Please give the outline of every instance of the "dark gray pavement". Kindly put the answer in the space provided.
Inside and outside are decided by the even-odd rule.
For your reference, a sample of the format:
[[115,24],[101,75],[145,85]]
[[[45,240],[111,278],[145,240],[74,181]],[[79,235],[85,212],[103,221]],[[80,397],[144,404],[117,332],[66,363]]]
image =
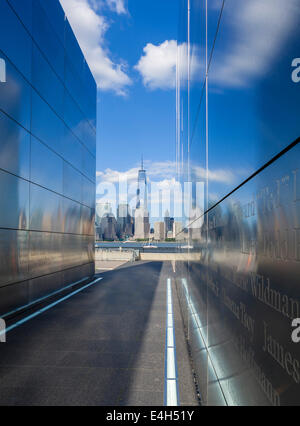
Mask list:
[[[7,343],[0,345],[0,405],[163,405],[166,310],[166,279],[172,275],[171,263],[147,262],[132,264],[125,265],[118,269],[101,274],[103,280],[12,331],[7,335]],[[173,279],[173,293],[180,395],[181,403],[187,405],[197,404],[190,365],[183,332],[176,292]]]

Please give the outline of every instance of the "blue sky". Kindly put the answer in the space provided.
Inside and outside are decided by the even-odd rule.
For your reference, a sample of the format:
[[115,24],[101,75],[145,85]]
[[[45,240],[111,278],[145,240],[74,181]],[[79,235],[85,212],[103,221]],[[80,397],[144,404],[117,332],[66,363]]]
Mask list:
[[126,201],[134,208],[135,202],[137,176],[142,154],[149,181],[158,181],[162,188],[172,185],[175,173],[176,127],[176,101],[175,86],[177,51],[179,0],[60,0],[98,85],[97,173],[97,198],[115,204],[114,188],[118,189],[119,180],[128,179],[129,188],[120,191],[129,197]]
[[114,21],[107,33],[107,39],[109,47],[116,61],[121,59],[126,61],[128,73],[132,81],[132,85],[128,87],[127,93],[125,97],[115,95],[111,92],[99,92],[98,117],[98,147],[97,170],[104,170],[108,168],[115,168],[120,171],[124,171],[136,165],[140,160],[142,152],[146,160],[157,161],[171,160],[175,155],[175,89],[157,89],[153,90],[145,87],[140,73],[133,67],[139,62],[145,46],[149,43],[159,45],[166,40],[176,40],[178,19],[177,0],[129,0],[127,14],[117,16],[110,12],[106,16]]
[[[71,24],[91,67],[100,89],[98,95],[97,172],[103,172],[108,169],[124,172],[137,166],[143,153],[146,162],[161,162],[175,159],[175,89],[174,85],[175,65],[166,64],[166,73],[162,77],[157,67],[151,70],[151,58],[159,53],[160,45],[166,42],[165,48],[169,50],[168,41],[177,40],[178,22],[178,0],[61,0]],[[135,68],[145,53],[143,49],[151,43],[148,55],[149,59],[148,64],[144,64],[142,71]],[[101,65],[101,62],[110,61],[109,66],[105,68]],[[174,46],[169,60],[174,62]],[[101,46],[101,51],[96,49],[96,43]],[[145,75],[149,80],[144,80]]]
[[[140,159],[143,153],[148,176],[151,181],[160,182],[162,186],[172,185],[175,172],[175,81],[177,50],[179,0],[60,0],[99,87],[98,94],[97,181],[115,184],[126,176],[130,182],[136,182]],[[297,13],[299,9],[299,0],[289,0],[288,6],[280,0],[266,1],[263,8],[260,0],[226,3],[209,73],[209,168],[210,198],[215,201],[230,191],[298,135],[298,121],[297,108],[291,114],[291,103],[298,105],[298,96],[291,78],[291,62],[299,53],[295,49],[298,38]],[[191,32],[193,51],[191,76],[194,84],[201,87],[204,68],[203,31],[200,38],[201,9],[193,11],[193,28]],[[203,146],[203,123],[198,119],[197,136],[192,148],[191,163],[194,169],[195,180],[203,180],[205,176]],[[214,37],[222,0],[212,0],[208,3],[210,37]],[[200,95],[199,88],[192,87],[191,114],[197,110]],[[285,117],[286,125],[282,127],[282,113]],[[183,56],[186,43],[181,43]]]

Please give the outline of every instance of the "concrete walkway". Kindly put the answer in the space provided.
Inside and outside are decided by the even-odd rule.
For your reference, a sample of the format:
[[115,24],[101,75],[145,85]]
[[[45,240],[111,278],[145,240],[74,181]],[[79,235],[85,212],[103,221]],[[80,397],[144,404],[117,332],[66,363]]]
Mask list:
[[129,263],[126,261],[118,261],[110,260],[112,261],[107,260],[109,261],[96,261],[95,268],[96,266],[96,273],[100,273],[113,270],[118,268],[123,265]]
[[[116,270],[103,273],[103,280],[12,331],[7,335],[7,343],[0,345],[0,405],[163,405],[164,397],[166,305],[166,280],[172,273],[171,263],[141,262],[133,265],[128,264]],[[172,279],[179,385],[180,405],[196,405],[197,403],[174,283]]]

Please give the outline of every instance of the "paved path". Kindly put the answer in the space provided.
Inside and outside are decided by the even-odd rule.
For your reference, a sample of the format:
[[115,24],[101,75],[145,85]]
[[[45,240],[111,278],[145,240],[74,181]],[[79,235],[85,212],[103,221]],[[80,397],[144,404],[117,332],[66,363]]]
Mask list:
[[[12,331],[7,335],[7,343],[0,345],[0,405],[163,405],[166,310],[166,279],[172,272],[171,263],[146,262],[133,265],[126,265],[116,270],[103,274],[103,280]],[[174,315],[175,319],[180,400],[181,404],[189,405],[197,404],[192,377],[173,280]]]
[[129,263],[125,260],[116,261],[112,260],[113,261],[96,261],[95,268],[96,266],[96,273],[99,273],[113,270],[118,268],[123,265]]

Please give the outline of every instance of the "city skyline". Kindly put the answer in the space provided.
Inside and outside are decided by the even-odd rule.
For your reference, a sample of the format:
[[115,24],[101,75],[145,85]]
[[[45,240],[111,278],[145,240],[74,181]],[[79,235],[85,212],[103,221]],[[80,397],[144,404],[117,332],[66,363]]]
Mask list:
[[132,209],[128,203],[120,203],[113,208],[112,204],[106,200],[96,200],[96,217],[95,221],[96,239],[101,240],[115,241],[124,239],[143,240],[153,239],[157,241],[162,241],[180,239],[185,239],[182,221],[175,221],[174,217],[171,217],[167,207],[163,216],[163,221],[159,221],[149,215],[148,206],[147,172],[144,166],[143,155],[140,167],[137,174],[136,191],[136,198],[132,200]]
[[[104,206],[109,204],[110,208],[110,213],[117,217],[118,206],[124,204],[128,205],[133,215],[135,211],[140,204],[141,199],[146,201],[146,206],[145,210],[149,213],[151,227],[153,227],[155,222],[160,220],[164,220],[166,211],[172,217],[179,221],[185,226],[196,219],[203,211],[203,179],[195,173],[196,182],[182,183],[173,178],[160,181],[155,180],[157,173],[153,173],[153,180],[148,179],[148,171],[144,164],[148,162],[143,160],[139,167],[135,168],[128,173],[118,174],[109,173],[107,176],[102,176],[102,181],[96,186],[97,199],[97,203]],[[173,164],[169,164],[169,170],[162,171],[158,164],[158,173],[175,174]],[[198,207],[195,210],[191,209],[192,197],[193,193],[197,194],[194,201]],[[188,215],[192,212],[192,216]]]
[[[176,123],[175,108],[176,94],[175,87],[177,48],[177,39],[181,56],[186,54],[184,40],[178,40],[179,1],[171,0],[116,1],[60,0],[68,13],[69,19],[98,83],[97,183],[116,180],[116,176],[131,175],[140,165],[136,154],[143,152],[148,161],[148,177],[152,179],[151,168],[154,173],[154,180],[163,184],[176,178]],[[222,23],[222,44],[216,46],[218,63],[212,65],[215,71],[210,81],[210,102],[214,107],[216,127],[211,121],[211,135],[216,142],[211,148],[209,165],[210,197],[215,201],[219,200],[268,160],[270,154],[267,149],[257,147],[253,142],[257,137],[258,128],[255,119],[255,112],[260,106],[259,98],[248,89],[258,86],[265,74],[274,71],[287,76],[285,94],[281,97],[286,109],[297,110],[297,103],[293,94],[295,87],[292,78],[292,60],[298,56],[291,43],[290,62],[283,66],[276,54],[276,50],[285,39],[280,36],[286,30],[285,37],[291,37],[296,33],[296,13],[292,13],[298,0],[290,0],[288,8],[276,0],[276,6],[262,8],[261,19],[257,21],[256,11],[260,8],[260,0],[253,0],[251,5],[247,2],[240,2],[235,9],[225,8]],[[297,120],[293,120],[286,135],[278,122],[274,122],[274,134],[261,132],[263,142],[266,138],[274,156],[283,145],[284,139],[294,140],[297,136]],[[192,89],[200,92],[203,82],[204,65],[201,57],[204,47],[204,36],[195,43]],[[190,159],[190,165],[194,172],[204,180],[206,173],[203,149],[192,140],[193,154]],[[266,97],[265,116],[267,120],[278,113],[272,97]],[[208,10],[213,22],[217,22],[219,11],[219,1],[208,2]],[[284,16],[285,20],[279,28],[274,28],[268,18],[270,13]],[[272,34],[269,49],[262,48],[260,34]],[[192,139],[203,139],[206,135],[194,125]],[[213,45],[213,31],[208,32],[209,47]],[[240,46],[236,43],[236,34],[241,34],[243,42]],[[235,133],[227,132],[228,120],[235,129]],[[238,122],[232,118],[240,114],[242,104],[243,116]],[[259,26],[257,32],[252,31],[254,23]],[[107,150],[104,146],[114,146],[114,150]],[[248,63],[246,58],[254,58]],[[204,159],[198,163],[197,157]],[[252,67],[255,61],[258,67]],[[242,149],[242,161],[239,153]]]
[[151,218],[148,209],[147,171],[144,166],[144,161],[142,155],[140,167],[137,174],[136,191],[136,196],[132,201],[131,206],[127,203],[121,202],[118,204],[114,201],[114,208],[111,202],[104,199],[96,201],[96,215],[95,220],[96,238],[99,240],[119,240],[130,238],[137,240],[146,240],[152,236],[152,239],[159,241],[164,241],[168,239],[175,239],[183,229],[182,222],[175,222],[174,218],[170,216],[168,208],[164,211],[163,222],[155,222],[155,218]]

